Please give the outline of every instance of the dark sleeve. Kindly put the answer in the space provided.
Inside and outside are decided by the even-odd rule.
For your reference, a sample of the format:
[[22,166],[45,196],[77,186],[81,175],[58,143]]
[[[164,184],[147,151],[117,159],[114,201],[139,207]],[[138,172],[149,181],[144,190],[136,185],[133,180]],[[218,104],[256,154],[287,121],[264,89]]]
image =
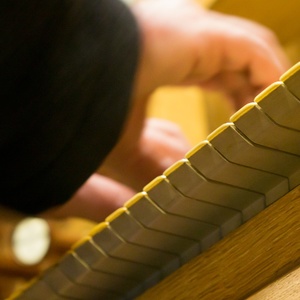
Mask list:
[[132,15],[124,4],[116,0],[21,0],[16,1],[4,0],[1,5],[0,20],[1,47],[0,52],[1,65],[0,72],[1,87],[0,96],[1,101],[0,120],[0,155],[1,177],[0,190],[1,204],[26,213],[35,213],[64,202],[70,198],[73,194],[97,168],[117,141],[130,105],[129,100],[138,59],[139,43],[138,28]]

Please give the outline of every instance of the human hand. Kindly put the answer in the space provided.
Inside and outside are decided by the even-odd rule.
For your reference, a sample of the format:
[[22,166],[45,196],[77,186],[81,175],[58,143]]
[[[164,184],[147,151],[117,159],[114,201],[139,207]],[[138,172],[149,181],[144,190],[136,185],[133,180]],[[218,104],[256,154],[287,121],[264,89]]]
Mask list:
[[278,80],[280,76],[290,65],[275,35],[268,29],[260,25],[247,20],[203,9],[199,4],[189,0],[142,0],[133,7],[133,11],[140,25],[142,38],[142,55],[136,81],[134,99],[143,99],[156,88],[163,85],[196,84],[202,87],[216,90],[222,92],[234,101],[234,106],[238,108],[250,101],[262,90],[274,81]]
[[154,118],[146,119],[144,128],[137,140],[131,140],[128,144],[128,139],[124,139],[119,142],[110,154],[100,169],[100,173],[119,181],[129,186],[137,191],[139,191],[150,181],[157,176],[162,174],[169,166],[178,160],[183,158],[187,151],[192,147],[177,124],[166,120]]
[[134,190],[114,180],[98,174],[93,174],[66,203],[49,209],[49,210],[43,212],[38,216],[45,218],[54,218],[77,217],[88,219],[98,222],[103,220],[111,213],[121,206],[135,194]]

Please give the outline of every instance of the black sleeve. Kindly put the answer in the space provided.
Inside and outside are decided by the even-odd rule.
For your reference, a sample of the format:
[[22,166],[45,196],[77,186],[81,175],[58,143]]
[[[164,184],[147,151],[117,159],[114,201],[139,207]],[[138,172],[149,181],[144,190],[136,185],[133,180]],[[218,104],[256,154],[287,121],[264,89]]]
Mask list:
[[117,141],[128,111],[130,95],[138,59],[139,45],[138,27],[128,8],[117,0],[20,0],[16,1],[4,0],[1,5],[0,22],[1,47],[0,52],[1,105],[0,126],[0,159],[1,173],[0,190],[1,204],[26,213],[35,213],[64,202],[69,199],[72,195],[97,168]]

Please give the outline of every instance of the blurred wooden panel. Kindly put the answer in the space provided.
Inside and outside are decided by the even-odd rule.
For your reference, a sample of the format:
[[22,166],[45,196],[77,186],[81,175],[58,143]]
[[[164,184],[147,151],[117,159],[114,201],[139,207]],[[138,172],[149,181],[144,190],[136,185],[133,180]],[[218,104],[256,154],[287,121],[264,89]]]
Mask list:
[[223,123],[228,121],[230,115],[234,112],[227,100],[217,93],[206,92],[197,87],[165,87],[157,90],[152,96],[149,102],[148,109],[148,116],[161,118],[169,120],[179,125],[191,144],[193,146],[205,139],[207,135]]
[[276,299],[293,300],[298,300],[300,297],[300,268],[296,268],[298,269],[294,270],[276,281],[260,291],[254,295],[248,298],[248,300],[272,300]]
[[157,90],[152,96],[149,103],[148,112],[148,116],[162,118],[169,120],[178,124],[181,128],[191,143],[193,145],[205,138],[208,133],[207,116],[205,112],[205,103],[203,99],[203,92],[199,89],[195,87],[188,88],[166,87]]
[[238,16],[252,20],[268,27],[275,32],[281,43],[286,49],[289,56],[293,63],[296,63],[300,58],[300,24],[298,20],[299,16],[300,4],[299,0],[288,0],[284,1],[280,0],[267,1],[257,0],[216,0],[209,5],[211,9],[224,13]]
[[210,8],[224,13],[235,15],[250,19],[262,24],[274,30],[282,43],[285,44],[297,37],[300,31],[300,23],[298,22],[300,3],[298,0],[288,0],[284,1],[280,0],[267,1],[257,0],[216,0],[210,6]]

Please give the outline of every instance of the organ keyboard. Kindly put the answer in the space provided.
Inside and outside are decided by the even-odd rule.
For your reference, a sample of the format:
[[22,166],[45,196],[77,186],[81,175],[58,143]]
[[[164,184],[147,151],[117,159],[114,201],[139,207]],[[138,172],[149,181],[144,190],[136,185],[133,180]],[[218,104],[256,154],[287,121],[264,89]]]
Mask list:
[[[253,218],[297,187],[300,182],[300,86],[300,64],[296,64],[281,77],[279,81],[273,84],[231,117],[229,122],[219,127],[202,142],[186,154],[185,158],[176,163],[147,185],[144,189],[92,230],[90,234],[76,244],[72,248],[59,262],[13,294],[9,299],[27,299],[34,300],[42,297],[53,300],[68,299],[132,299],[141,295],[150,288],[196,257],[205,255],[206,251],[237,230],[242,224],[251,222]],[[202,277],[207,275],[204,271]]]

